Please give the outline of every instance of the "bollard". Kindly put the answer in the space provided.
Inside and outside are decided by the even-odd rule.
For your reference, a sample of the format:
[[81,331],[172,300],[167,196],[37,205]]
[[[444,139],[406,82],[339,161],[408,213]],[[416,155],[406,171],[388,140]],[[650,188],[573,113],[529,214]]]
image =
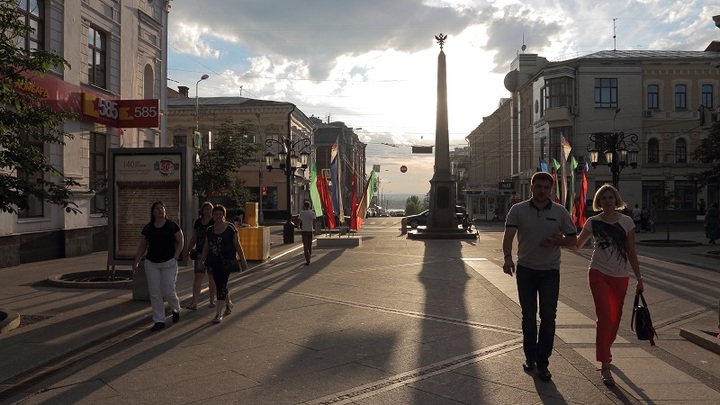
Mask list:
[[407,221],[406,217],[403,217],[401,220],[401,233],[402,235],[407,234]]

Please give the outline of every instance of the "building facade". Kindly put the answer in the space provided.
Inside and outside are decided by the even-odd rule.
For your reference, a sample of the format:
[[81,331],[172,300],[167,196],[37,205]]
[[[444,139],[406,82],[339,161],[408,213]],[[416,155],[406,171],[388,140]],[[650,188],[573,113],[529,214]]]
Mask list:
[[[705,136],[710,125],[718,119],[720,83],[720,53],[709,46],[706,51],[603,51],[565,61],[551,62],[532,54],[519,55],[506,79],[506,86],[512,93],[509,113],[502,105],[491,117],[497,114],[510,118],[504,130],[496,132],[491,123],[481,125],[467,137],[477,161],[482,158],[482,148],[473,148],[473,143],[483,146],[492,145],[498,132],[506,132],[500,143],[501,159],[512,163],[508,174],[514,183],[513,199],[529,198],[529,177],[540,168],[542,159],[552,171],[552,160],[561,162],[564,157],[562,143],[563,137],[571,148],[570,154],[583,167],[591,149],[600,149],[600,160],[596,167],[589,169],[587,199],[591,198],[600,185],[613,182],[613,174],[603,158],[603,151],[612,147],[608,141],[594,142],[605,137],[600,134],[624,134],[624,141],[614,146],[638,151],[637,167],[621,167],[615,179],[627,204],[651,208],[663,193],[672,192],[674,200],[668,220],[695,219],[698,198],[704,198],[709,204],[720,199],[718,185],[710,185],[699,191],[697,185],[687,177],[692,172],[707,169],[711,166],[693,161],[691,155]],[[470,170],[470,182],[490,179],[495,182],[495,166],[484,170]],[[579,170],[575,177],[575,190],[579,188]],[[571,175],[566,171],[567,182],[572,183]]]
[[[200,132],[202,140],[202,148],[207,149],[212,138],[212,133],[225,120],[230,119],[235,123],[247,123],[255,142],[261,146],[254,162],[241,168],[237,175],[254,197],[256,202],[261,202],[262,220],[274,220],[287,219],[288,207],[292,216],[301,211],[303,202],[310,197],[308,187],[310,170],[300,168],[292,172],[290,196],[291,206],[287,207],[287,177],[283,170],[276,169],[268,171],[265,162],[265,153],[270,151],[277,157],[278,142],[289,138],[295,146],[296,155],[300,153],[305,139],[314,145],[314,122],[292,103],[250,99],[242,97],[208,97],[190,98],[187,94],[187,88],[183,87],[176,97],[168,97],[168,139],[177,147],[193,147],[193,135],[196,128]],[[306,151],[311,154],[309,162],[316,157],[312,146]],[[266,147],[265,142],[271,139],[272,146]]]
[[106,1],[18,0],[18,14],[30,25],[39,28],[21,43],[29,49],[42,49],[54,52],[63,57],[71,66],[63,70],[51,72],[44,77],[31,77],[32,84],[48,102],[67,106],[79,117],[64,124],[61,130],[72,135],[64,145],[37,144],[57,169],[80,184],[72,193],[81,214],[68,213],[60,207],[30,198],[28,209],[16,214],[0,213],[0,268],[26,262],[79,255],[107,249],[107,221],[105,213],[106,202],[101,191],[107,178],[107,149],[114,147],[161,146],[161,119],[165,95],[167,35],[169,0],[156,1],[146,0]]

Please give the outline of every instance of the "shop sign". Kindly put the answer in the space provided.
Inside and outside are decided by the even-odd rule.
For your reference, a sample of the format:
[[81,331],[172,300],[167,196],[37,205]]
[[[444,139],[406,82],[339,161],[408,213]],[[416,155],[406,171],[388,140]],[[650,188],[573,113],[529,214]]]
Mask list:
[[100,123],[121,128],[154,128],[159,126],[159,103],[157,99],[135,100],[113,100],[103,98],[100,96],[84,92],[82,94],[82,113],[91,120]]

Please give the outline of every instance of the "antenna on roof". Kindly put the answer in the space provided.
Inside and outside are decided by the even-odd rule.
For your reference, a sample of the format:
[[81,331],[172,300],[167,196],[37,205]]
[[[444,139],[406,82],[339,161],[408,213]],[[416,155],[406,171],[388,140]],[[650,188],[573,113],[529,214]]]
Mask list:
[[614,46],[613,50],[616,50],[616,22],[617,18],[613,18],[613,36]]
[[243,85],[240,85],[239,88],[239,95],[242,96]]

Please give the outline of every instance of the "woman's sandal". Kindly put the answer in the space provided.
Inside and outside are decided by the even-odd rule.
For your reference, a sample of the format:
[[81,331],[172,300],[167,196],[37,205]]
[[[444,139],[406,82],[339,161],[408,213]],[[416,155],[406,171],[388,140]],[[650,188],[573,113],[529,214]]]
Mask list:
[[197,310],[197,304],[190,304],[185,307],[186,309],[194,311]]
[[210,302],[208,306],[210,308],[215,308],[216,306],[215,302]]
[[226,308],[224,312],[224,315],[229,315],[233,312],[232,311],[234,305],[232,304],[228,304],[230,305],[226,305]]
[[609,387],[615,386],[615,381],[610,371],[610,367],[605,367],[600,369],[601,373],[602,379],[603,384]]
[[223,316],[221,315],[216,315],[212,322],[216,324],[221,323],[223,319]]

